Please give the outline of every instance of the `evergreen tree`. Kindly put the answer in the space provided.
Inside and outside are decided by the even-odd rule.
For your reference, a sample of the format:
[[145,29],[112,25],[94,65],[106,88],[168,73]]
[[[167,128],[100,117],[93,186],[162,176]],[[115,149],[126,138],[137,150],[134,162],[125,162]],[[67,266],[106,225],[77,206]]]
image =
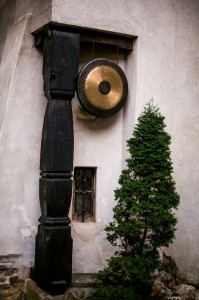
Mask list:
[[160,262],[158,249],[162,246],[168,246],[172,241],[174,237],[176,219],[172,209],[177,207],[179,203],[179,197],[175,190],[175,183],[172,177],[173,170],[170,155],[170,147],[171,139],[168,133],[165,132],[165,127],[164,118],[159,111],[150,101],[138,119],[138,122],[134,129],[133,136],[127,141],[128,149],[130,156],[126,161],[127,165],[127,169],[123,170],[119,179],[120,187],[115,190],[115,199],[117,203],[113,210],[113,221],[106,227],[107,237],[111,244],[116,247],[115,257],[112,257],[108,262],[108,267],[98,273],[97,278],[101,285],[98,291],[98,295],[102,295],[102,299],[109,299],[113,298],[115,292],[118,296],[122,286],[126,291],[126,296],[122,299],[145,299],[150,293],[152,282],[151,272],[160,266]]

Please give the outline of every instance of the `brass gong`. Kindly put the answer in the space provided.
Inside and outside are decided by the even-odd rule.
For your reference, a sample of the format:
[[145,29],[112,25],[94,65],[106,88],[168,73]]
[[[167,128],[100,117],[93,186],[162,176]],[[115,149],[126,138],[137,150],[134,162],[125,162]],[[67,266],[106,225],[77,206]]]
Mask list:
[[128,92],[128,85],[126,77],[122,69],[115,63],[107,59],[103,59],[99,58],[92,61],[87,64],[81,71],[78,78],[77,89],[77,94],[81,104],[87,111],[96,116],[103,117],[111,116],[118,112],[122,107],[126,100]]

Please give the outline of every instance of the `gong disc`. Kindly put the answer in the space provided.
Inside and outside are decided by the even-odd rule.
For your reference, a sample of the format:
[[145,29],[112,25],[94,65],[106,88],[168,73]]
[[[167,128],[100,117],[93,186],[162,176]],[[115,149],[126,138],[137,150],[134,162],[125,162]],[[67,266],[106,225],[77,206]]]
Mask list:
[[77,89],[77,94],[81,104],[87,111],[96,116],[103,117],[111,116],[118,112],[123,106],[126,100],[128,92],[128,85],[126,77],[122,69],[115,63],[107,59],[103,59],[99,58],[101,59],[96,59],[88,63],[81,71],[78,78]]

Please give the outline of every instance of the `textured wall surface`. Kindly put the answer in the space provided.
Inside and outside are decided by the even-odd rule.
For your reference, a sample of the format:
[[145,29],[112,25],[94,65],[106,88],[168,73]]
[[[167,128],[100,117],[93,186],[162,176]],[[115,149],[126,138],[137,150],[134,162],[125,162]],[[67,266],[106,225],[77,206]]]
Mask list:
[[[177,213],[178,221],[176,239],[171,248],[172,255],[175,259],[180,272],[190,281],[199,283],[199,244],[198,231],[199,225],[198,200],[199,138],[198,134],[199,114],[198,98],[199,94],[199,0],[134,0],[98,1],[62,0],[28,1],[16,0],[15,16],[11,18],[13,23],[7,30],[7,38],[1,49],[3,49],[0,74],[1,84],[0,120],[1,124],[0,143],[0,168],[1,172],[0,187],[2,208],[0,212],[0,251],[3,255],[12,254],[21,254],[18,264],[30,265],[34,263],[34,248],[37,220],[40,214],[38,194],[39,156],[43,116],[46,103],[42,92],[42,54],[33,47],[33,39],[30,32],[35,31],[50,21],[65,24],[137,36],[133,50],[125,59],[121,54],[119,63],[126,73],[129,84],[129,93],[128,102],[124,109],[114,116],[105,120],[97,119],[84,120],[78,118],[79,104],[77,99],[73,100],[75,146],[74,166],[93,166],[97,168],[96,222],[84,224],[73,222],[72,227],[74,242],[73,268],[75,272],[92,272],[102,267],[112,250],[110,246],[104,239],[104,226],[112,219],[112,208],[114,204],[114,190],[117,185],[117,181],[126,157],[126,139],[130,137],[137,118],[145,103],[152,97],[166,118],[167,130],[172,136],[172,157],[174,164],[174,175],[181,200]],[[80,68],[91,59],[90,49],[80,54]],[[110,54],[102,52],[97,54],[105,56]],[[32,12],[32,18],[24,15]]]
[[45,105],[45,102],[42,89],[43,84],[42,79],[42,55],[33,48],[33,38],[30,32],[30,28],[31,16],[27,15],[11,26],[8,31],[6,42],[3,53],[0,72],[1,88],[1,122],[0,145],[0,164],[1,176],[0,180],[1,202],[0,218],[1,222],[0,239],[0,251],[1,255],[16,254],[22,255],[18,262],[30,266],[34,258],[34,240],[37,227],[37,220],[40,213],[38,195],[38,185],[39,163],[41,135]]

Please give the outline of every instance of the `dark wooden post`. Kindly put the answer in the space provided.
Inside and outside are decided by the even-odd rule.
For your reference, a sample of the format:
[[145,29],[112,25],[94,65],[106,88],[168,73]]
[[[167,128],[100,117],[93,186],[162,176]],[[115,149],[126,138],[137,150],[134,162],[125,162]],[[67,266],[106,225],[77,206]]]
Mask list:
[[40,186],[40,196],[41,216],[39,220],[41,224],[38,227],[38,233],[36,239],[35,265],[34,278],[37,283],[45,290],[53,294],[63,293],[71,283],[72,269],[72,240],[71,235],[70,220],[68,216],[71,202],[72,186],[71,173],[73,169],[73,126],[71,102],[75,92],[77,76],[78,76],[79,50],[79,35],[58,31],[49,31],[44,40],[43,59],[44,92],[48,101],[44,121],[41,148],[41,154],[40,167],[41,171]]

